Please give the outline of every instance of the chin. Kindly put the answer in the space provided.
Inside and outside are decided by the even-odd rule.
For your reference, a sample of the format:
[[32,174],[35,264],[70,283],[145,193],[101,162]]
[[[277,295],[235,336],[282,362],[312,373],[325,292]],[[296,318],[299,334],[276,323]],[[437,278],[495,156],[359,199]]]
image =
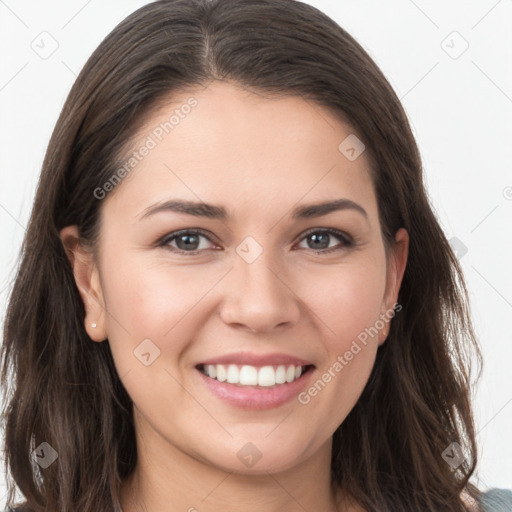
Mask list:
[[285,446],[280,442],[258,441],[251,442],[245,437],[243,442],[234,442],[236,448],[229,446],[223,447],[219,445],[220,451],[216,453],[204,454],[207,457],[200,457],[207,463],[224,471],[238,474],[253,475],[264,475],[268,473],[277,473],[289,470],[307,458],[304,452],[304,447],[307,443],[301,442],[292,446]]

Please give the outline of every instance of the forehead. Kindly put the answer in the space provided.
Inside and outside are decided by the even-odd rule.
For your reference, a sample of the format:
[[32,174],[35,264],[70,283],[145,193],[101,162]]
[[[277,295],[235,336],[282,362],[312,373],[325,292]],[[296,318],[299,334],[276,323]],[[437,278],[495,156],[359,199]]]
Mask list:
[[262,209],[275,205],[281,208],[302,201],[307,202],[344,197],[366,203],[371,215],[375,200],[370,174],[369,160],[364,152],[354,160],[348,158],[339,145],[355,136],[355,130],[328,109],[298,96],[270,96],[249,91],[231,83],[215,81],[205,88],[196,88],[175,94],[149,115],[130,143],[124,159],[128,171],[109,199],[116,207],[139,212],[152,202],[173,197],[225,204],[235,210],[242,204]]

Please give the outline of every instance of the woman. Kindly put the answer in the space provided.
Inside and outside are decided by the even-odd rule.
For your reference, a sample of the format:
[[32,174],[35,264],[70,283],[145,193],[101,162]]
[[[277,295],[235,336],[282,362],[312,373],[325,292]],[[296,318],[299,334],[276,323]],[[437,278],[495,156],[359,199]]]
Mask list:
[[479,510],[487,498],[468,482],[476,466],[476,446],[469,391],[471,359],[480,355],[472,328],[462,272],[426,198],[418,150],[400,102],[377,66],[349,34],[312,6],[286,0],[160,1],[139,9],[116,27],[91,56],[70,92],[49,145],[6,318],[2,376],[4,386],[14,382],[5,413],[7,467],[26,501],[19,510],[85,511],[212,510],[439,511]]

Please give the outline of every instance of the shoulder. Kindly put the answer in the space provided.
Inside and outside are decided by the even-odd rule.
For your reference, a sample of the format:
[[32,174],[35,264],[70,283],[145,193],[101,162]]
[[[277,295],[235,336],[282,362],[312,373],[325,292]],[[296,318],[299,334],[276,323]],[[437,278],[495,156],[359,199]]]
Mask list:
[[463,502],[468,512],[512,512],[512,490],[494,488],[481,493],[478,499],[478,504],[467,492],[463,492],[461,496]]
[[479,501],[482,512],[512,512],[512,490],[504,489],[491,489],[488,491],[483,493]]

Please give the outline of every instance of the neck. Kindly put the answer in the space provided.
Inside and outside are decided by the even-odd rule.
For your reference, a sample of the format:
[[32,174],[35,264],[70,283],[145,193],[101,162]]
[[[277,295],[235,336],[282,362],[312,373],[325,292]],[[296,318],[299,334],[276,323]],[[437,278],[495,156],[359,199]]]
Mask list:
[[175,446],[154,431],[144,433],[137,427],[137,465],[130,478],[123,482],[121,489],[121,505],[124,512],[148,511],[155,512],[211,512],[228,508],[250,512],[302,512],[307,509],[325,512],[349,512],[349,508],[342,504],[341,496],[332,489],[330,482],[331,438],[311,457],[284,471],[274,473],[263,471],[247,474],[239,473],[217,467],[190,452],[186,453]]

